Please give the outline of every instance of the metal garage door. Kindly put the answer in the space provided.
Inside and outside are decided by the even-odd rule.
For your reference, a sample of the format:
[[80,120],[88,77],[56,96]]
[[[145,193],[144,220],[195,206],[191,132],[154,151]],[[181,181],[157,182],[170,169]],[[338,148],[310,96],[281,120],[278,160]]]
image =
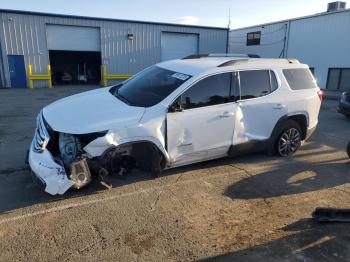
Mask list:
[[198,34],[175,33],[162,32],[161,39],[161,60],[164,61],[174,59],[182,58],[188,55],[198,54]]
[[47,42],[49,50],[56,50],[79,51],[101,51],[100,32],[99,28],[89,27],[72,26],[58,25],[46,25],[47,35]]

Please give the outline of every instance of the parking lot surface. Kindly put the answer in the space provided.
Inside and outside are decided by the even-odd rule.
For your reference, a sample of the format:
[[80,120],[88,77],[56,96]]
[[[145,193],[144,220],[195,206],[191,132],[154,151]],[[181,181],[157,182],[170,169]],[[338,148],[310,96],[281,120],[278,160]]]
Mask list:
[[350,162],[345,152],[345,146],[350,137],[350,120],[336,112],[337,101],[324,101],[320,116],[318,129],[310,141],[292,158],[271,157],[261,153],[222,159],[165,171],[160,178],[154,179],[147,174],[136,170],[131,172],[125,180],[112,179],[113,189],[107,191],[96,181],[82,191],[71,191],[63,196],[55,197],[45,194],[32,181],[25,163],[25,156],[33,135],[36,115],[42,107],[55,100],[89,88],[65,88],[29,90],[0,90],[0,261],[176,261],[199,260],[238,261],[350,261],[350,227],[347,223],[318,224],[312,221],[311,214],[316,207],[350,208]]

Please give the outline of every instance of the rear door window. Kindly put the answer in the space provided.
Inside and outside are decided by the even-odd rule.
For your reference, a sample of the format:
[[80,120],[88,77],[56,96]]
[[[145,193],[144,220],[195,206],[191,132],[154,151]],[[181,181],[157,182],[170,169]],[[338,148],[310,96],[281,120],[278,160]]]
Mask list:
[[230,90],[232,79],[232,73],[224,73],[211,76],[204,79],[195,84],[182,94],[182,106],[184,109],[188,109],[201,107],[214,105],[226,103],[230,101]]
[[241,100],[249,99],[264,96],[274,91],[278,86],[276,78],[273,72],[269,70],[252,70],[248,71],[240,71],[239,74],[241,94]]
[[284,68],[283,73],[291,89],[294,90],[312,89],[317,87],[315,80],[312,75],[309,69],[305,68],[296,68],[294,69],[285,69]]

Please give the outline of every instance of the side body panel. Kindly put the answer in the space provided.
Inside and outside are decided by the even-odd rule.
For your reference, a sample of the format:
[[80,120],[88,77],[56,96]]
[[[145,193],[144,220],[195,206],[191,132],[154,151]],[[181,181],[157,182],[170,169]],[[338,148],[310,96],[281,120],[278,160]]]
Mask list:
[[185,110],[182,112],[168,113],[167,117],[168,143],[168,149],[171,162],[175,165],[181,165],[195,162],[199,160],[205,160],[225,156],[232,143],[232,138],[234,129],[236,105],[235,103],[229,103],[199,108]]

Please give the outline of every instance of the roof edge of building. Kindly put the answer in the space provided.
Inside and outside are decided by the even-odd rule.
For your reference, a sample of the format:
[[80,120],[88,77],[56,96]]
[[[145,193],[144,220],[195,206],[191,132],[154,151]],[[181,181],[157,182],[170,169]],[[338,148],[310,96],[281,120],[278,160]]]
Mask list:
[[327,12],[318,13],[311,15],[304,16],[288,19],[271,22],[254,25],[240,28],[231,29],[230,32],[232,31],[236,31],[254,28],[259,27],[272,25],[282,23],[290,22],[300,20],[307,19],[315,17],[328,15],[340,13],[349,12],[350,10],[350,8],[346,9],[337,11]]
[[66,18],[79,19],[83,19],[99,21],[121,22],[129,23],[146,24],[158,25],[171,26],[175,26],[186,27],[195,28],[210,29],[223,30],[227,31],[228,29],[229,28],[221,27],[213,27],[209,26],[193,25],[181,24],[160,22],[144,21],[135,20],[121,19],[112,18],[94,17],[89,16],[71,15],[65,14],[49,13],[34,11],[19,10],[9,9],[0,9],[0,13],[9,13],[16,14],[35,15],[40,16],[59,17]]

